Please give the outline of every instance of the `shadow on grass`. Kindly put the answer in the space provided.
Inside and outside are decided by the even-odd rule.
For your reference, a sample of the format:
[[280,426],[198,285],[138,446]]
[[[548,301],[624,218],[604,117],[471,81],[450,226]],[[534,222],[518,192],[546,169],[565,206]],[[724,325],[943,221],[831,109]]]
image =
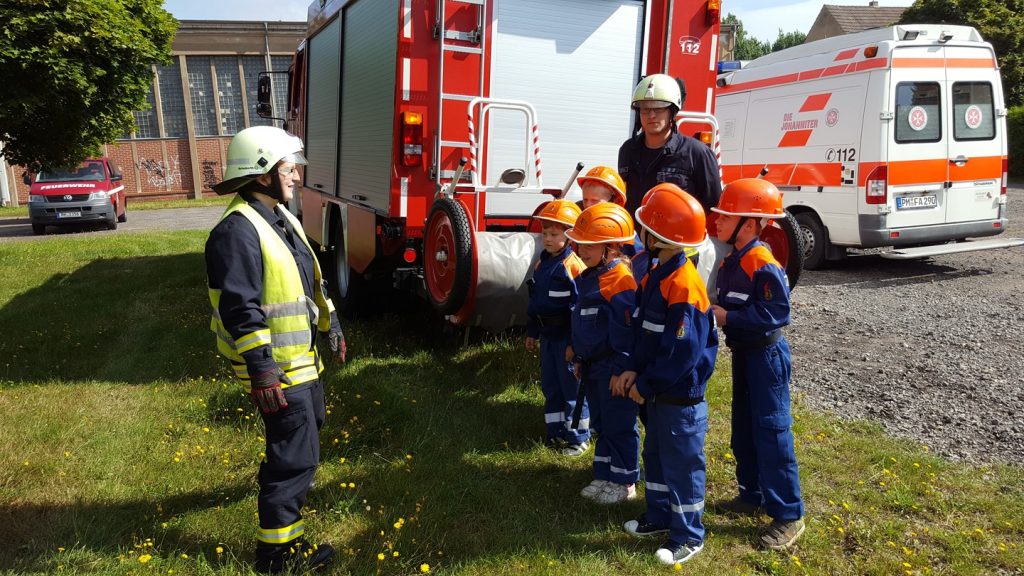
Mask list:
[[180,254],[165,256],[94,260],[71,273],[54,275],[41,285],[14,297],[0,309],[0,321],[4,334],[0,342],[0,379],[16,384],[38,384],[53,380],[74,381],[93,380],[145,384],[157,380],[176,380],[214,373],[224,366],[216,357],[213,336],[209,329],[209,307],[205,277],[205,266],[202,254]]

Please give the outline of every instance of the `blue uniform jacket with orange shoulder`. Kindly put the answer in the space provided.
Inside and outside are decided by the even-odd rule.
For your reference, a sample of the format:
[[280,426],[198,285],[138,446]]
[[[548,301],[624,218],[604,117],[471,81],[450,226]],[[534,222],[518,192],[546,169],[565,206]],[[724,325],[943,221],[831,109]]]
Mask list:
[[660,395],[688,398],[701,398],[715,366],[718,344],[713,314],[703,281],[685,254],[680,253],[653,267],[642,281],[636,318],[634,322],[636,341],[632,357],[634,370],[638,372],[636,384],[639,393],[646,399],[653,399]]
[[528,305],[527,335],[534,338],[551,330],[562,332],[568,332],[572,306],[576,303],[577,291],[575,279],[586,267],[568,245],[557,255],[552,255],[546,251],[542,251],[529,284],[530,295]]
[[572,315],[572,345],[577,358],[587,362],[611,360],[613,364],[612,373],[618,375],[628,368],[633,347],[632,318],[635,306],[637,286],[628,264],[620,259],[614,259],[604,265],[584,270],[577,278],[578,300]]
[[783,269],[766,246],[756,239],[739,250],[734,250],[722,262],[717,281],[718,304],[728,312],[723,330],[729,341],[746,342],[761,340],[790,323],[790,308],[788,280]]

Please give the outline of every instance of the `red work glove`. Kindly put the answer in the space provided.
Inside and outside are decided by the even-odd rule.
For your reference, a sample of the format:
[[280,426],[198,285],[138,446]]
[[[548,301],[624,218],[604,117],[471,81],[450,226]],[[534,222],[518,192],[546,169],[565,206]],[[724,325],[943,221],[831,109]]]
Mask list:
[[263,413],[275,413],[288,405],[287,401],[281,386],[282,382],[287,382],[288,379],[281,368],[277,367],[270,370],[251,376],[251,386],[250,395]]

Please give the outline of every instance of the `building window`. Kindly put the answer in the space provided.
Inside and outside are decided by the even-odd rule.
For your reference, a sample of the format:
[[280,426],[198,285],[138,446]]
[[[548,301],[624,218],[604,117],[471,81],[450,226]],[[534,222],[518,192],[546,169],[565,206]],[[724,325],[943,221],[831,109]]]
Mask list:
[[[136,124],[135,135],[136,138],[158,138],[159,134],[154,93],[153,94],[152,86],[146,95],[147,109],[133,112]],[[126,134],[125,138],[130,137]]]
[[222,133],[226,135],[233,135],[244,128],[244,113],[242,105],[242,88],[239,77],[238,61],[237,57],[232,56],[228,57],[213,57],[213,61],[216,73],[218,96],[221,118]]
[[185,108],[178,56],[174,56],[172,64],[168,66],[157,66],[158,84],[159,88],[164,129],[164,136],[171,138],[181,138],[187,136],[187,127],[185,115]]
[[187,63],[190,98],[195,132],[197,136],[214,136],[218,134],[211,68],[211,62],[209,57],[187,56]]
[[244,76],[244,81],[247,99],[250,126],[266,126],[273,125],[271,120],[259,116],[256,111],[257,101],[257,86],[259,73],[267,69],[264,57],[260,56],[242,56]]

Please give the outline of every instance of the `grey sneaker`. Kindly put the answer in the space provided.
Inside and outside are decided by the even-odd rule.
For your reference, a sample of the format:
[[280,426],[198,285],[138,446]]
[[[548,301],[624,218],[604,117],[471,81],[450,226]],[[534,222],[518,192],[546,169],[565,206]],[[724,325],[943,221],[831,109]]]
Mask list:
[[614,504],[631,500],[636,499],[636,493],[635,484],[631,484],[625,485],[612,482],[607,482],[602,491],[592,498],[597,502],[603,504]]
[[594,498],[598,494],[602,492],[607,482],[608,481],[595,479],[589,484],[581,490],[580,495],[586,498]]
[[655,557],[664,564],[669,565],[674,565],[678,563],[685,563],[698,553],[703,549],[703,544],[694,544],[684,545],[668,540],[655,553]]
[[575,444],[571,444],[565,447],[561,450],[561,454],[567,456],[573,457],[577,457],[583,455],[589,448],[589,444],[586,442]]
[[801,536],[805,529],[805,524],[802,519],[788,522],[774,521],[764,530],[760,537],[761,543],[767,548],[778,551],[784,551],[796,541]]

